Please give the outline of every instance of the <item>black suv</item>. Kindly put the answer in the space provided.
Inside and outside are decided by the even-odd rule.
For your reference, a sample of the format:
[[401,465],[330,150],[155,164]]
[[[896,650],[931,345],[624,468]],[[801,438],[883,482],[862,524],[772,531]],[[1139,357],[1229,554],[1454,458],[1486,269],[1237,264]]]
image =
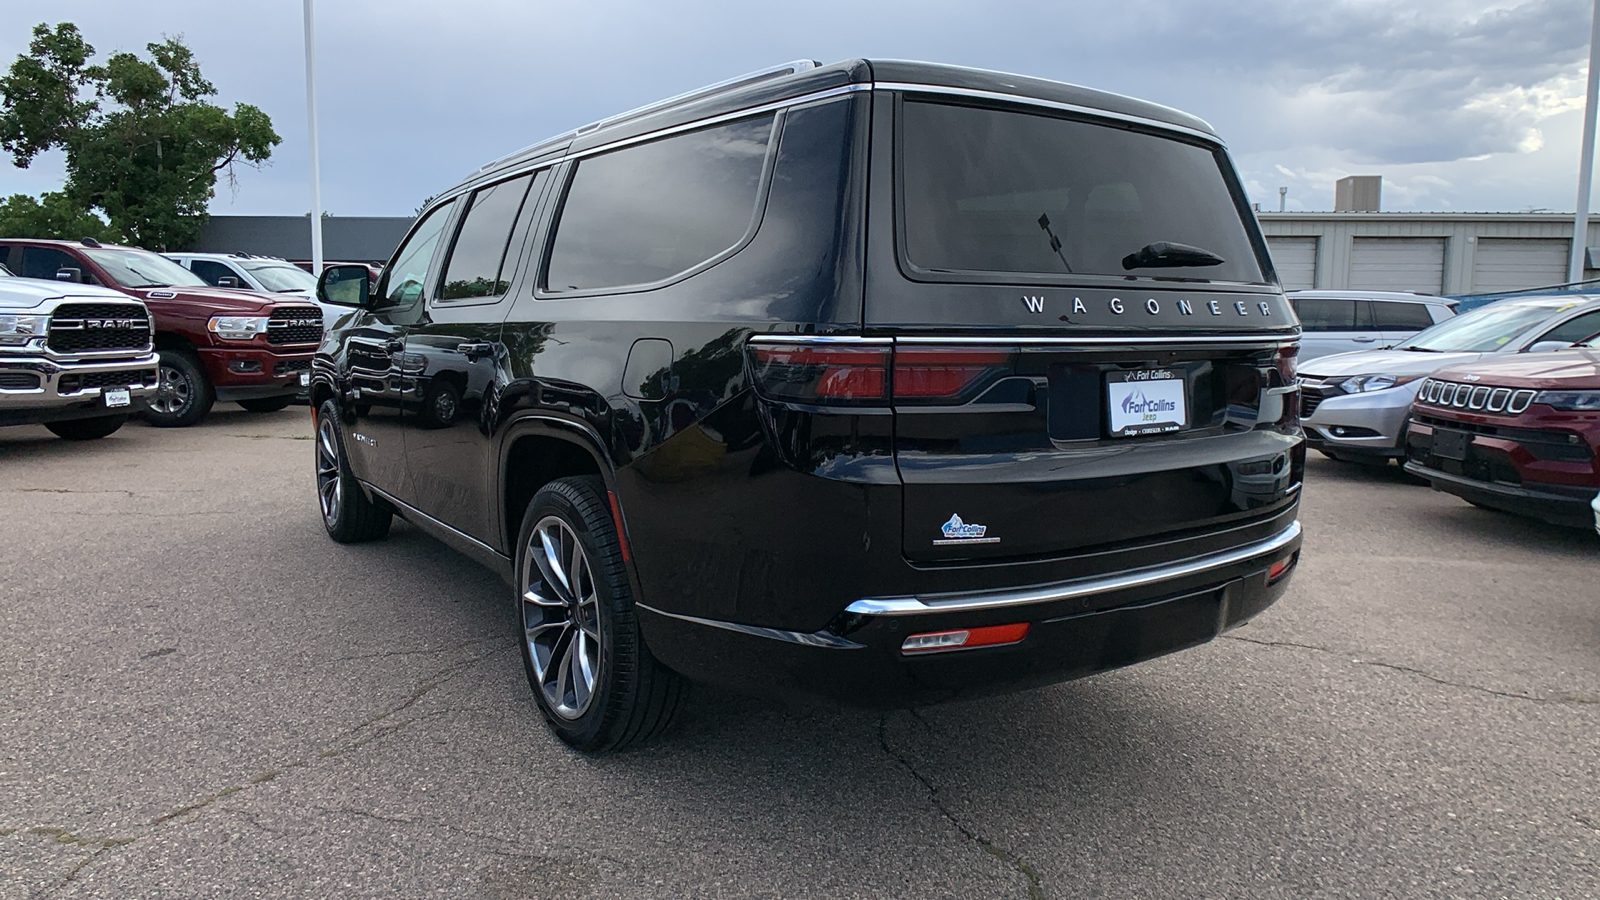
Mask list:
[[927,64],[861,61],[787,64],[599,122],[488,164],[428,205],[375,284],[362,266],[329,268],[318,287],[323,300],[357,308],[335,324],[314,363],[318,489],[327,530],[339,542],[382,537],[394,513],[501,572],[515,587],[518,633],[535,699],[558,735],[583,751],[616,749],[664,729],[683,698],[685,679],[873,705],[903,705],[1060,682],[1202,643],[1259,613],[1282,594],[1300,546],[1298,503],[1304,461],[1294,375],[1298,328],[1223,145],[1204,121],[1164,107],[1055,82]]

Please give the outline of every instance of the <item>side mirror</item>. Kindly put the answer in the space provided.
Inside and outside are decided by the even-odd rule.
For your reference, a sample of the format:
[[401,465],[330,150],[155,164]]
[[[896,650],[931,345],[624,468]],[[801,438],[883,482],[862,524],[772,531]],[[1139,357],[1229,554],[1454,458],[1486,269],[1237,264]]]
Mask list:
[[363,265],[335,265],[326,267],[318,278],[316,294],[319,300],[334,305],[368,309],[372,304],[371,296],[372,284],[367,267]]
[[1525,352],[1536,353],[1551,352],[1569,349],[1576,345],[1569,342],[1554,340],[1545,340],[1534,344]]
[[76,283],[83,283],[84,279],[80,268],[70,267],[62,267],[56,271],[54,276],[55,280]]
[[234,276],[222,276],[217,279],[217,286],[227,288],[236,288],[240,287],[240,279]]

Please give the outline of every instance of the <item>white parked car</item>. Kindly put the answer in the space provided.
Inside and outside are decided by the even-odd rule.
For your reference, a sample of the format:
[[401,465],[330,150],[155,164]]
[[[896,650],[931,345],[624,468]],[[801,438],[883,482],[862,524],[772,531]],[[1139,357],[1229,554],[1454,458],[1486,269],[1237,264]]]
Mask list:
[[324,327],[331,325],[335,319],[349,312],[346,308],[323,304],[316,297],[316,276],[281,258],[238,253],[179,252],[164,254],[213,286],[242,289],[291,296],[317,304],[323,311]]
[[1333,290],[1291,291],[1286,295],[1301,321],[1302,332],[1299,362],[1333,354],[1391,347],[1419,332],[1453,316],[1455,300],[1413,293]]

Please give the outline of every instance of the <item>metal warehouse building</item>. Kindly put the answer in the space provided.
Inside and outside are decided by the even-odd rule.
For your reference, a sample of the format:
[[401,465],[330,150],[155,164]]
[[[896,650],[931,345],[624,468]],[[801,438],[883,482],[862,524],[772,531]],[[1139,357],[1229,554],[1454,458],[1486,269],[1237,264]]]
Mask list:
[[[1545,213],[1259,212],[1258,217],[1285,289],[1411,290],[1433,294],[1475,294],[1566,283],[1573,224],[1572,214]],[[1591,217],[1588,227],[1585,279],[1600,278],[1600,217]]]

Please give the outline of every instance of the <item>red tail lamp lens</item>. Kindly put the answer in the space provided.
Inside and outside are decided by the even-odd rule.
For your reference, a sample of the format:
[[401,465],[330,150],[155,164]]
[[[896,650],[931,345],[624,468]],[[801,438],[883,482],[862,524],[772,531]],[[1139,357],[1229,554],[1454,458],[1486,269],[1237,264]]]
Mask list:
[[1275,367],[1282,379],[1282,386],[1295,385],[1297,378],[1297,358],[1299,349],[1298,345],[1280,348],[1274,360]]
[[1015,623],[1003,625],[978,627],[970,629],[913,634],[905,639],[902,645],[902,652],[908,654],[938,652],[1017,643],[1024,638],[1030,627],[1029,623]]
[[1012,355],[1009,351],[976,350],[959,348],[915,349],[900,348],[894,354],[894,394],[895,398],[954,398],[997,369],[1010,363]]
[[1269,567],[1268,576],[1269,581],[1276,579],[1287,571],[1291,567],[1293,560],[1292,556],[1275,562]]
[[774,399],[811,403],[881,403],[887,400],[888,368],[891,352],[889,345],[866,347],[838,347],[795,345],[752,345],[750,349],[752,368],[758,389],[765,395]]

